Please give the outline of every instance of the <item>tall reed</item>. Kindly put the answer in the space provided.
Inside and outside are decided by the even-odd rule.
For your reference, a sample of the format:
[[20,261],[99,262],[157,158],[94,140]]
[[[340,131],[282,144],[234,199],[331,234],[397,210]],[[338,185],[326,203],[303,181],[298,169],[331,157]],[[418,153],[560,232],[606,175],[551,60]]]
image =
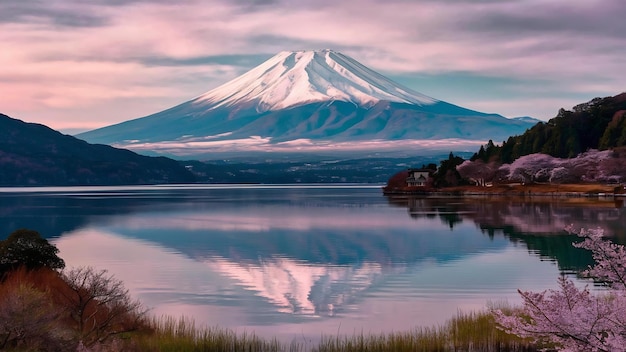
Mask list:
[[455,317],[445,324],[437,327],[420,327],[407,332],[402,332],[374,335],[363,335],[336,337],[328,337],[323,339],[317,348],[312,350],[316,352],[340,352],[363,351],[372,352],[395,351],[399,352],[408,351],[431,352],[446,351],[515,352],[524,352],[537,351],[536,347],[516,337],[505,333],[497,329],[493,317],[487,311],[477,313],[459,313]]
[[134,345],[140,351],[254,351],[262,352],[269,351],[281,351],[298,352],[302,351],[321,352],[349,352],[356,351],[365,352],[402,351],[437,352],[441,351],[522,352],[538,351],[537,347],[516,337],[505,333],[497,329],[494,319],[488,311],[474,313],[461,313],[446,323],[436,327],[423,327],[404,332],[381,334],[364,334],[333,336],[322,336],[321,341],[316,345],[294,341],[290,343],[282,343],[275,339],[266,340],[251,333],[238,334],[230,330],[218,328],[198,328],[192,319],[165,317],[153,318],[152,323],[153,330],[152,334],[141,336]]
[[135,348],[142,351],[161,351],[165,352],[176,351],[248,351],[271,352],[285,351],[285,347],[275,339],[266,340],[257,336],[253,333],[246,333],[238,334],[230,330],[216,327],[206,328],[198,328],[193,319],[184,317],[176,319],[168,316],[153,318],[151,323],[153,330],[152,334],[141,336],[137,339]]

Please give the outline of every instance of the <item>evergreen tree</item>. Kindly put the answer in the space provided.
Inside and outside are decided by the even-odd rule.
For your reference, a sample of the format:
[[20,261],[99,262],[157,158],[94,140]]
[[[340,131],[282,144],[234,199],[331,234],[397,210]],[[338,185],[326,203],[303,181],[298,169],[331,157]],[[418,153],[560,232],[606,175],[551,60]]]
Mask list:
[[471,160],[494,161],[509,163],[522,156],[537,153],[542,153],[561,158],[571,158],[590,149],[598,149],[603,150],[620,146],[626,145],[626,92],[614,97],[596,98],[588,102],[575,106],[572,111],[560,109],[557,116],[545,123],[538,123],[521,135],[511,137],[499,147],[488,144],[481,147]]
[[434,187],[443,187],[456,186],[461,184],[465,184],[465,182],[459,173],[456,169],[457,166],[461,164],[465,161],[462,157],[454,156],[452,152],[450,152],[448,159],[440,162],[440,165],[437,171],[433,176],[434,180]]
[[41,237],[39,233],[35,231],[26,229],[20,229],[15,231],[5,240],[0,242],[0,274],[24,265],[28,269],[35,269],[43,267],[47,267],[53,269],[61,269],[65,267],[64,261],[57,254],[59,250],[45,239]]

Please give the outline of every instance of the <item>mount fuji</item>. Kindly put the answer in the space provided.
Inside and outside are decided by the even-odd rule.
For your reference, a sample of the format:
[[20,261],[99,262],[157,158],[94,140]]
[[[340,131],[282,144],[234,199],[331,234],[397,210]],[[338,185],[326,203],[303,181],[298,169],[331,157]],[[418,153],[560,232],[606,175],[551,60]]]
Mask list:
[[426,96],[394,82],[345,55],[331,50],[282,52],[237,78],[191,100],[155,114],[83,133],[76,136],[89,142],[109,144],[138,151],[146,151],[182,156],[204,156],[216,153],[249,152],[319,152],[400,150],[410,148],[432,148],[440,144],[448,148],[451,144],[475,146],[491,139],[498,141],[523,132],[537,122],[529,119],[509,119],[500,115],[477,112]]

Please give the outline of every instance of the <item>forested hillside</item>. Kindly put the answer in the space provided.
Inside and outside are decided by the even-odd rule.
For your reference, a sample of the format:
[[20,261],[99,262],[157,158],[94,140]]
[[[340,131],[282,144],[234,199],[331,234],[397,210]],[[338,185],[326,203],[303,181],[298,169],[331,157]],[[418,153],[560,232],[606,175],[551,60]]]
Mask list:
[[540,122],[521,135],[511,137],[500,145],[496,145],[491,141],[474,155],[471,160],[494,161],[502,163],[510,163],[522,156],[538,153],[542,153],[559,158],[572,158],[590,149],[598,149],[603,150],[626,145],[626,92],[613,97],[596,98],[586,103],[577,105],[571,110],[560,109],[557,116],[546,122]]
[[176,161],[163,157],[151,157],[139,155],[128,150],[120,149],[106,145],[90,144],[74,137],[62,134],[43,125],[25,122],[0,114],[0,185],[9,186],[74,185],[107,185],[193,182],[195,179],[193,175]]

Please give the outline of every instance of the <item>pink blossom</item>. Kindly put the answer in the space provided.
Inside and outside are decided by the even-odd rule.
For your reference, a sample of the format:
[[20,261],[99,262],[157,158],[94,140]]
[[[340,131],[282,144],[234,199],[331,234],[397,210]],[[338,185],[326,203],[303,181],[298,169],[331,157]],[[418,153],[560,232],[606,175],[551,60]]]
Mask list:
[[592,294],[587,287],[580,289],[570,280],[564,277],[559,278],[559,289],[540,292],[519,291],[523,301],[523,306],[509,314],[500,309],[492,310],[502,330],[534,341],[540,344],[552,345],[561,351],[624,351],[626,347],[626,253],[625,247],[603,239],[603,231],[599,229],[573,231],[570,227],[568,230],[584,238],[583,242],[573,245],[591,251],[596,264],[582,274],[607,284],[608,291],[598,294]]
[[599,228],[597,229],[583,229],[576,231],[572,229],[568,229],[571,233],[576,233],[585,239],[583,242],[574,244],[575,247],[587,249],[591,251],[596,264],[583,272],[584,275],[598,280],[610,287],[613,290],[626,291],[626,250],[624,246],[603,240],[603,230]]

